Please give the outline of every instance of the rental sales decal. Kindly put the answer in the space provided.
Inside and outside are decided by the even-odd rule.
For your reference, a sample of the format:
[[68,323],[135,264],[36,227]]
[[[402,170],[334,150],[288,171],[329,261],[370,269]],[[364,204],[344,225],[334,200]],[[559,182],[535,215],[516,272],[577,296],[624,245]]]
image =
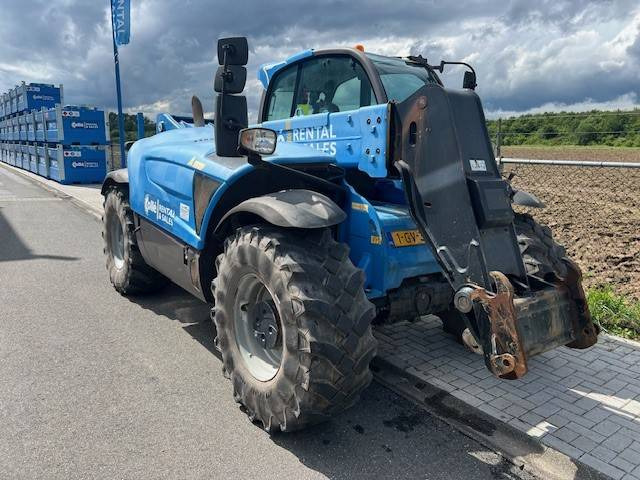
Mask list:
[[336,141],[333,140],[336,136],[333,131],[333,125],[328,126],[306,127],[294,128],[290,130],[281,131],[278,137],[278,142],[284,141],[304,144],[322,152],[336,155]]
[[145,194],[144,201],[144,209],[146,217],[154,218],[159,221],[173,227],[176,211],[164,204],[158,199],[149,194]]

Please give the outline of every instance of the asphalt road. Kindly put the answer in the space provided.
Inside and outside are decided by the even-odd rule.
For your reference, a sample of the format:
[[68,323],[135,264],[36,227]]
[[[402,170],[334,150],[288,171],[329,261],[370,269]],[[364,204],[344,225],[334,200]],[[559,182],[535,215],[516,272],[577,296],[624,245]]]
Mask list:
[[154,296],[128,299],[117,294],[109,284],[103,260],[99,221],[74,205],[0,166],[0,478],[20,479],[91,478],[126,479],[159,478],[298,478],[414,478],[443,479],[530,478],[494,453],[376,383],[371,386],[357,406],[328,423],[300,433],[269,435],[250,422],[232,398],[229,382],[221,375],[221,363],[213,347],[209,308],[174,286]]

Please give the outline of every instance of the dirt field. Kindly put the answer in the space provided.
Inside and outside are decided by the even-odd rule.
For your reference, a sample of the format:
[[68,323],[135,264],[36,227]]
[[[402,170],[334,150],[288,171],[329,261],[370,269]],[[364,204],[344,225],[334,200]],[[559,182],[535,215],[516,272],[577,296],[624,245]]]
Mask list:
[[569,160],[584,161],[609,161],[640,162],[640,148],[609,147],[605,146],[600,147],[588,146],[563,146],[559,147],[539,146],[503,146],[500,151],[503,157],[539,159]]
[[[608,283],[618,292],[640,300],[640,169],[616,168],[587,168],[523,165],[505,165],[505,173],[515,171],[514,185],[538,195],[547,205],[546,209],[530,211],[540,220],[551,227],[557,240],[566,246],[569,253],[582,267],[587,287]],[[511,147],[502,151],[503,155],[511,157],[608,161],[640,161],[640,149],[590,148],[580,148]]]

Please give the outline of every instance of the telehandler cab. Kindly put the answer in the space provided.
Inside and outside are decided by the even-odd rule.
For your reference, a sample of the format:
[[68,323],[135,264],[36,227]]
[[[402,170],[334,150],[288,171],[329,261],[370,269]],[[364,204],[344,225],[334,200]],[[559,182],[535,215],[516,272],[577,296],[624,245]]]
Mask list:
[[485,366],[498,378],[515,379],[526,374],[528,357],[562,345],[583,349],[596,343],[598,333],[586,305],[579,269],[552,238],[550,230],[525,213],[514,213],[513,204],[541,207],[535,196],[514,189],[500,174],[489,139],[472,69],[466,72],[462,90],[445,89],[437,74],[449,61],[434,67],[421,57],[385,57],[350,48],[305,51],[283,61],[262,66],[257,75],[264,88],[256,126],[248,128],[245,87],[248,47],[245,37],[219,40],[214,123],[204,119],[199,99],[192,99],[193,119],[158,115],[158,134],[136,142],[129,151],[127,169],[112,171],[104,182],[104,241],[107,267],[113,286],[125,296],[154,291],[170,280],[209,304],[216,329],[215,344],[222,354],[224,375],[232,380],[234,398],[267,430],[292,431],[325,419],[355,403],[372,378],[368,365],[377,352],[371,324],[415,319],[426,314],[439,315],[446,330],[484,357]]

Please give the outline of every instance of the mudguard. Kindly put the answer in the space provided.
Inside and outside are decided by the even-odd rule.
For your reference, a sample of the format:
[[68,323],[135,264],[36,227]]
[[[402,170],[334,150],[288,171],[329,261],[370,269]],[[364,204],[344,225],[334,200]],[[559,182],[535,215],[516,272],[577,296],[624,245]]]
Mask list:
[[303,189],[291,189],[252,198],[244,201],[227,212],[216,227],[216,233],[220,231],[225,222],[234,215],[240,213],[248,213],[256,215],[276,226],[308,229],[323,228],[336,225],[344,221],[347,216],[345,212],[329,198],[317,192]]
[[129,185],[129,177],[127,168],[122,168],[109,172],[103,182],[101,189],[101,194],[104,196],[106,193],[108,188],[113,185]]

